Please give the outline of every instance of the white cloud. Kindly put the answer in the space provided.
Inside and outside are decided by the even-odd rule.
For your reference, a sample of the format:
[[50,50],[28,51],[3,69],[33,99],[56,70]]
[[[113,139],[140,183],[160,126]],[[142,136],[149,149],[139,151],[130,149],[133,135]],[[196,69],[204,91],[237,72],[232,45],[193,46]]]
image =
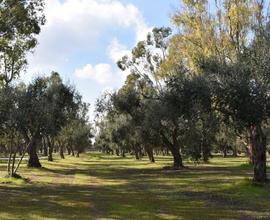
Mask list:
[[137,7],[132,4],[124,4],[117,0],[45,0],[45,9],[46,23],[38,37],[39,45],[34,56],[30,56],[30,69],[36,70],[32,66],[47,70],[48,66],[54,68],[65,64],[68,59],[75,53],[87,52],[96,49],[97,43],[101,41],[103,35],[110,30],[125,29],[132,31],[137,38],[147,26],[142,15]]
[[109,45],[107,51],[108,49],[108,54],[111,60],[115,63],[120,60],[123,56],[128,55],[128,57],[131,53],[131,51],[127,49],[128,48],[124,45],[119,43],[118,39],[116,38],[114,38]]
[[[124,30],[129,33],[129,37],[133,35],[134,39],[134,45],[140,40],[144,40],[150,29],[145,20],[142,14],[134,4],[125,4],[120,0],[45,0],[46,7],[45,8],[46,23],[38,37],[39,44],[34,53],[29,55],[29,67],[26,75],[22,75],[22,80],[28,81],[39,74],[48,74],[52,71],[57,71],[67,80],[71,79],[75,76],[79,79],[87,79],[97,82],[97,86],[93,88],[94,92],[101,91],[103,87],[119,88],[125,80],[128,73],[127,71],[123,72],[116,67],[115,63],[123,56],[130,53],[130,48],[124,45],[125,39],[118,40]],[[96,98],[89,95],[89,88],[80,80],[74,82],[82,95],[86,97],[87,101],[92,102]],[[126,41],[130,42],[130,38]]]
[[113,76],[112,69],[111,65],[107,64],[98,64],[95,66],[90,65],[92,64],[88,64],[83,67],[83,68],[75,70],[75,76],[82,79],[89,79],[97,81],[100,84],[105,85],[110,84],[113,80]]

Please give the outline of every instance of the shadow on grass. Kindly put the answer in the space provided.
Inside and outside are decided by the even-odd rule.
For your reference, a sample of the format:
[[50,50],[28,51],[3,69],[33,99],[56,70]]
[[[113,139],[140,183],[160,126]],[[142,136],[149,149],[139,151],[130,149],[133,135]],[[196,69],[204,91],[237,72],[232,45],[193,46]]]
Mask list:
[[[126,219],[243,219],[270,218],[269,208],[270,204],[270,188],[269,183],[263,187],[254,186],[246,179],[250,177],[250,169],[241,165],[232,167],[217,167],[213,165],[190,166],[189,169],[177,170],[166,170],[162,168],[167,162],[167,158],[156,165],[152,165],[145,161],[135,161],[131,159],[115,159],[111,157],[99,155],[89,155],[79,159],[69,159],[52,163],[45,163],[44,167],[39,170],[22,170],[32,180],[31,184],[12,185],[10,184],[0,185],[0,197],[5,199],[0,201],[0,219],[92,219],[103,218]],[[61,183],[57,182],[60,178]]]

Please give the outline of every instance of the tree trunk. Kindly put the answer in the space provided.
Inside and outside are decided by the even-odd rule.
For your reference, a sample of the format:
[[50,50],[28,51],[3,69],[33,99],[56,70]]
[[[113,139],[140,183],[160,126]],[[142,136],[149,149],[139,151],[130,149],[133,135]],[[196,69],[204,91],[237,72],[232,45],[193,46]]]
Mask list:
[[48,155],[48,148],[45,138],[43,138],[43,156],[47,157]]
[[254,179],[253,177],[254,182],[262,183],[267,181],[266,162],[266,137],[263,132],[260,125],[253,125],[255,126],[250,126],[248,130],[248,134],[249,144],[253,158],[254,166]]
[[136,149],[135,151],[135,156],[136,160],[140,160],[139,153]]
[[253,150],[254,152],[253,148],[253,144],[252,146],[250,135],[251,135],[250,132],[250,128],[248,131],[247,140],[246,153],[249,159],[249,164],[254,165],[254,159]]
[[75,156],[75,154],[72,146],[70,147],[71,153],[72,154],[70,155]]
[[183,163],[181,154],[180,153],[179,149],[172,148],[174,149],[171,151],[173,156],[174,162],[173,167],[177,169],[183,167]]
[[202,158],[205,163],[209,161],[209,160],[211,149],[207,141],[206,139],[205,141],[204,137],[201,143],[201,146]]
[[237,148],[236,144],[235,144],[232,149],[233,151],[233,157],[237,157],[238,156],[237,153]]
[[79,159],[80,154],[78,151],[76,154],[77,159],[78,157]]
[[133,147],[136,160],[140,160],[140,152],[138,147],[135,146]]
[[227,145],[225,143],[223,146],[223,157],[226,158],[227,156]]
[[16,158],[17,150],[16,150],[13,155],[13,156],[12,160],[13,159],[12,163],[11,172],[11,176],[14,177],[15,175],[14,176],[15,172],[14,174],[15,168],[15,164]]
[[53,160],[53,147],[51,141],[49,137],[47,137],[48,151],[48,161],[52,162]]
[[11,164],[12,154],[11,148],[10,151],[8,162],[7,171],[9,178],[11,175],[11,168],[10,170],[11,166],[10,168]]
[[30,146],[30,142],[29,142],[23,151],[20,159],[14,171],[14,173],[15,175],[18,170],[25,155],[28,150],[29,146]]
[[70,147],[67,147],[68,156],[69,155],[71,155],[71,151]]
[[161,133],[163,140],[164,143],[171,152],[172,153],[174,162],[173,165],[174,168],[178,169],[182,167],[183,167],[183,163],[181,154],[180,153],[180,148],[178,146],[180,145],[178,145],[176,136],[173,136],[173,144],[171,143],[163,133]]
[[151,148],[146,147],[145,150],[147,153],[149,159],[151,163],[155,163],[155,157],[154,159],[153,149]]
[[60,157],[61,159],[65,159],[64,155],[64,151],[63,146],[62,144],[59,144],[59,151]]
[[33,136],[30,144],[28,150],[29,158],[28,163],[28,167],[31,167],[40,168],[41,166],[36,150],[37,148],[38,138],[39,138],[38,136],[40,135],[37,135]]

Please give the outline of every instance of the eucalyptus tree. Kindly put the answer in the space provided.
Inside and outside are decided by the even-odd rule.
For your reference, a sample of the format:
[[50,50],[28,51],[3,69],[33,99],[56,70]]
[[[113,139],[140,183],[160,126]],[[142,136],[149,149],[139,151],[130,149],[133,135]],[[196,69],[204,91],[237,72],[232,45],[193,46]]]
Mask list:
[[44,4],[44,0],[1,0],[0,5],[0,82],[6,85],[10,83],[14,78],[16,78],[25,67],[27,63],[26,57],[28,52],[32,50],[37,45],[37,41],[36,36],[40,33],[41,27],[45,22],[45,18],[43,12]]
[[237,1],[233,0],[219,0],[215,1],[207,0],[196,1],[190,0],[183,0],[181,3],[181,9],[176,12],[172,17],[173,24],[178,28],[179,32],[172,37],[169,48],[169,59],[166,60],[171,64],[170,68],[182,62],[190,69],[195,70],[194,72],[198,74],[201,72],[200,61],[202,57],[215,57],[223,62],[233,62],[238,59],[238,54],[242,52],[249,42],[254,33],[255,29],[261,26],[264,20],[264,14],[267,10],[267,1],[261,0],[241,0]]
[[127,71],[131,74],[134,74],[139,76],[151,84],[157,88],[155,89],[162,90],[162,72],[160,72],[161,68],[160,68],[165,60],[168,54],[168,45],[170,37],[172,33],[171,28],[167,27],[162,27],[160,28],[153,28],[152,32],[147,35],[146,40],[138,42],[136,46],[133,49],[131,55],[127,55],[123,57],[117,63],[118,67],[123,71]]

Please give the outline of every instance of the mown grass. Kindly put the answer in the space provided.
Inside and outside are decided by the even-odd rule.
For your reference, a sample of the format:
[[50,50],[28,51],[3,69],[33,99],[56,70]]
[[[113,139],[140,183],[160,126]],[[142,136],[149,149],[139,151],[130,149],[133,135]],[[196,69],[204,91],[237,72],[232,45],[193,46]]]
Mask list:
[[[270,184],[259,186],[253,185],[251,180],[252,174],[252,169],[246,162],[246,158],[242,157],[234,158],[225,158],[215,157],[207,164],[195,165],[191,163],[187,163],[188,168],[181,170],[166,170],[162,168],[171,165],[171,157],[158,157],[155,164],[149,163],[147,159],[137,161],[130,157],[122,158],[95,153],[83,155],[79,158],[68,157],[64,160],[57,159],[53,162],[42,161],[43,169],[29,169],[23,166],[19,173],[25,178],[24,180],[0,178],[0,219],[79,219],[177,219],[270,219]],[[0,164],[0,176],[4,174],[4,164]]]

